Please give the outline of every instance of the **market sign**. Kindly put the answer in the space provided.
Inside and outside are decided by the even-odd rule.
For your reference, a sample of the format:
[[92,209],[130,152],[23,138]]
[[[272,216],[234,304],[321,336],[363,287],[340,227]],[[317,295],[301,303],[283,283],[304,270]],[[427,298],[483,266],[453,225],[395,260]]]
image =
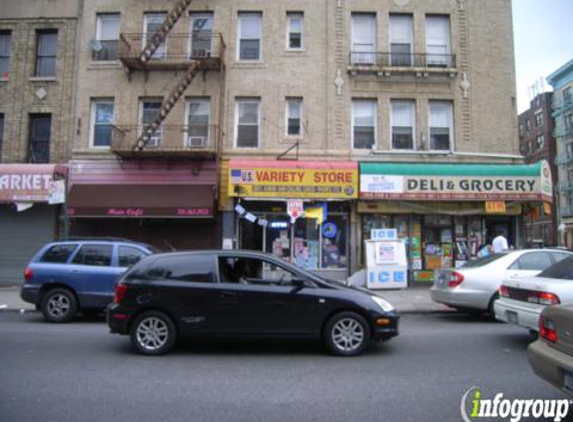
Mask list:
[[486,213],[490,214],[497,213],[505,213],[506,211],[506,205],[504,201],[486,201],[485,204]]
[[360,163],[360,197],[366,199],[438,200],[497,201],[541,201],[552,202],[552,184],[549,166],[545,160],[532,165],[455,164],[381,163]]
[[[2,164],[0,167],[0,202],[48,202],[53,194],[55,186],[53,185],[55,172],[64,172],[64,170],[57,170],[55,165],[49,164]],[[65,177],[63,173],[61,177]]]
[[356,162],[329,162],[250,160],[230,160],[229,167],[229,196],[240,197],[267,198],[351,199],[358,198],[358,166]]

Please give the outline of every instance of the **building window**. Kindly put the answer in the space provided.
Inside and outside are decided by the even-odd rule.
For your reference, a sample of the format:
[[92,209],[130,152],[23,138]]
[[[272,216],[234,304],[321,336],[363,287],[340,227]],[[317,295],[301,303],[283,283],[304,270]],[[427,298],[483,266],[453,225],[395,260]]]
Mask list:
[[[144,13],[144,39],[148,44],[152,39],[155,34],[162,30],[165,20],[168,14],[164,12],[160,12],[156,13]],[[165,39],[157,48],[153,54],[151,58],[154,59],[162,59],[166,58],[167,47]],[[145,48],[145,44],[141,47]]]
[[211,55],[212,47],[212,37],[213,17],[213,13],[191,13],[191,57],[194,58],[208,57]]
[[542,111],[538,111],[535,115],[535,126],[538,127],[542,126],[543,124],[543,113]]
[[260,61],[262,56],[261,51],[262,25],[261,27],[262,13],[239,13],[239,32],[238,61]]
[[531,127],[531,123],[529,119],[526,119],[525,122],[525,128],[527,132],[530,131]]
[[414,124],[415,118],[414,105],[414,101],[392,101],[391,106],[392,148],[393,149],[414,149]]
[[433,67],[452,67],[450,52],[450,21],[449,16],[441,16],[434,15],[430,16],[426,16],[426,65]]
[[1,114],[0,112],[0,163],[2,160],[2,151],[3,147],[4,129],[4,114]]
[[92,47],[92,59],[95,61],[106,61],[117,60],[118,56],[119,23],[120,15],[116,13],[114,14],[97,14],[96,41]]
[[55,77],[56,73],[57,51],[57,31],[53,31],[38,31],[37,36],[37,51],[36,72],[36,76],[41,77]]
[[412,66],[413,50],[413,21],[411,15],[390,15],[390,42],[391,66],[396,66],[407,67]]
[[287,49],[292,50],[300,50],[304,49],[303,31],[304,27],[304,13],[287,13]]
[[32,114],[30,117],[30,136],[29,140],[28,161],[30,163],[48,163],[49,161],[51,130],[51,114]]
[[302,135],[302,98],[288,98],[286,102],[286,116],[287,132],[287,136],[298,136]]
[[430,113],[430,120],[429,124],[430,128],[430,150],[449,150],[452,148],[453,132],[453,120],[452,103],[448,101],[430,101],[429,105]]
[[[140,102],[140,114],[139,119],[141,127],[139,133],[143,133],[147,126],[151,125],[158,115],[162,105],[162,101],[158,99],[145,99]],[[160,126],[149,136],[146,147],[155,148],[161,145],[163,130],[162,126]]]
[[187,134],[186,147],[191,148],[206,148],[209,146],[210,134],[210,98],[193,98],[188,101],[187,106]]
[[352,39],[351,64],[376,64],[376,40],[377,36],[376,19],[376,14],[356,14],[352,14]]
[[540,149],[544,148],[544,136],[545,135],[541,134],[536,137],[536,143],[537,149]]
[[376,129],[377,107],[375,100],[354,100],[353,103],[352,130],[352,144],[354,149],[372,149],[376,144]]
[[11,41],[11,32],[0,32],[0,79],[6,79],[9,77],[10,67]]
[[522,135],[523,133],[523,123],[519,123],[519,134]]
[[92,120],[93,124],[92,129],[92,147],[110,147],[112,142],[112,130],[114,119],[114,99],[103,99],[101,100],[94,100],[92,103]]
[[572,89],[571,87],[566,87],[562,92],[562,99],[565,104],[569,103],[571,102],[573,98]]
[[259,141],[260,135],[260,99],[238,99],[236,103],[236,126],[235,130],[236,136],[236,148],[258,148],[260,143]]

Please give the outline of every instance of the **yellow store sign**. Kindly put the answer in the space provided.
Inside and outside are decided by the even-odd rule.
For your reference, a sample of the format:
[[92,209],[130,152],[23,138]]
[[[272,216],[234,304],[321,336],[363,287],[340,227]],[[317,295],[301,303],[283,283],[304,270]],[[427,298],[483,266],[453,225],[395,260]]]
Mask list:
[[299,161],[231,160],[229,164],[229,196],[240,197],[267,198],[298,198],[321,199],[353,199],[358,197],[358,165],[354,162],[315,162]]

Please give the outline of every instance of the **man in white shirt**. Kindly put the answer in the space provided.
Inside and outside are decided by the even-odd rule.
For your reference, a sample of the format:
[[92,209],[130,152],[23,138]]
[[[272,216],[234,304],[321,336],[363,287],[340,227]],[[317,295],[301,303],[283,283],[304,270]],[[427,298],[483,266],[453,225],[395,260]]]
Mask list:
[[497,237],[493,238],[492,245],[493,253],[499,253],[501,252],[509,249],[508,245],[507,240],[504,236],[504,230],[500,228],[497,232]]

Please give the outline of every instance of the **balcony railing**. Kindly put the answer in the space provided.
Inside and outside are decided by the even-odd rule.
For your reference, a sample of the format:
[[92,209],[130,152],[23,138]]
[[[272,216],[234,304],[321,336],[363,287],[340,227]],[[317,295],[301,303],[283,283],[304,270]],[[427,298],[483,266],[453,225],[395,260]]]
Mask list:
[[50,140],[48,139],[46,140],[43,139],[39,140],[31,140],[29,144],[27,162],[30,163],[49,163],[50,147]]
[[112,127],[112,138],[111,149],[115,154],[125,158],[134,157],[167,157],[193,157],[214,158],[219,152],[219,129],[217,125],[162,125],[149,139],[145,147],[141,151],[135,148],[138,138],[143,132],[146,126],[142,125],[118,125]]
[[383,71],[387,72],[406,71],[412,72],[421,71],[429,73],[434,72],[448,72],[450,73],[456,69],[456,56],[450,54],[446,55],[438,54],[414,54],[400,53],[378,52],[353,52],[350,53],[349,62],[349,70],[361,72],[366,71]]
[[141,34],[125,34],[120,35],[118,50],[119,57],[126,67],[132,70],[137,69],[141,70],[182,69],[188,68],[191,61],[201,59],[204,69],[217,70],[221,69],[226,47],[221,34],[183,33],[169,33],[165,40],[155,51],[151,59],[145,62],[140,59],[141,54],[151,36],[147,37]]

